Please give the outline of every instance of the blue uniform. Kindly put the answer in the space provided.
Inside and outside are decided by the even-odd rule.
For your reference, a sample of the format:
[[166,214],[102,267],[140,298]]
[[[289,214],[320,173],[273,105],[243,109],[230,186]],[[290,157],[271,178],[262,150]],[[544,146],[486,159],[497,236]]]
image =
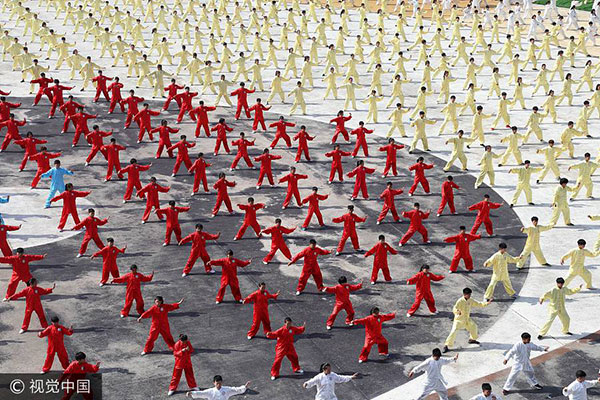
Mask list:
[[[0,204],[4,204],[9,202],[9,198],[8,196],[6,197],[0,197]],[[1,212],[0,214],[0,224],[4,225],[5,223],[3,219]]]
[[51,205],[50,200],[55,197],[56,193],[61,193],[65,190],[64,175],[74,175],[73,172],[61,167],[59,168],[54,167],[45,173],[40,176],[43,178],[51,178],[50,192],[45,204],[45,208],[50,208]]

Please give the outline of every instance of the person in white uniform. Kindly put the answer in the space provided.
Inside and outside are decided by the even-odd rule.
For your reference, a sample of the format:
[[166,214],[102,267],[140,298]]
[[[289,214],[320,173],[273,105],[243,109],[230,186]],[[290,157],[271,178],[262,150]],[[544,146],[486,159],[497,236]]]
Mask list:
[[570,400],[588,400],[587,389],[594,386],[600,382],[600,375],[597,380],[586,380],[586,373],[582,370],[577,370],[575,376],[576,374],[576,379],[568,386],[562,389],[562,394]]
[[492,388],[491,384],[487,383],[483,383],[482,386],[482,393],[479,394],[472,397],[470,400],[502,400],[502,398],[498,395],[492,392]]
[[514,384],[520,372],[522,372],[526,377],[529,382],[535,389],[540,390],[544,388],[538,383],[535,377],[533,367],[530,360],[530,355],[531,351],[537,351],[544,352],[548,350],[549,346],[541,346],[531,343],[531,335],[525,331],[521,336],[522,341],[515,344],[506,354],[503,363],[505,366],[512,357],[516,360],[512,367],[506,382],[503,388],[503,395],[508,395]]
[[237,387],[222,386],[223,379],[220,375],[216,375],[213,379],[213,383],[214,387],[208,389],[195,391],[191,391],[187,392],[186,396],[195,399],[222,400],[227,400],[236,395],[240,395],[245,393],[250,384],[249,380],[245,385]]
[[407,377],[412,378],[416,373],[425,372],[426,376],[425,385],[421,395],[416,400],[420,400],[424,399],[433,392],[437,393],[440,400],[448,400],[448,395],[446,386],[447,384],[441,373],[442,366],[456,361],[458,357],[458,353],[453,357],[443,357],[440,348],[435,348],[432,352],[432,356],[421,363],[412,369]]
[[358,376],[358,372],[352,375],[339,375],[331,371],[331,365],[328,363],[323,363],[320,368],[320,373],[311,379],[303,383],[303,387],[306,389],[312,388],[313,386],[317,386],[317,392],[314,400],[337,400],[335,393],[335,385],[338,383],[345,383],[350,381]]

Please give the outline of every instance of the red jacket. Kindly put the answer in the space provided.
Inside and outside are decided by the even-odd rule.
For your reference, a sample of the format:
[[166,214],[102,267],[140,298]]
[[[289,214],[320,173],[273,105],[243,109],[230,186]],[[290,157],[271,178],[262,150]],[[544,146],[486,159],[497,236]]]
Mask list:
[[366,218],[362,218],[357,215],[349,212],[339,217],[333,218],[331,222],[338,223],[343,223],[344,225],[343,229],[344,233],[352,234],[350,233],[356,233],[356,225],[355,227],[356,222],[362,223],[362,222],[366,221]]
[[255,161],[261,162],[260,172],[267,172],[267,171],[271,172],[271,164],[272,160],[277,160],[282,158],[281,156],[277,155],[273,155],[269,153],[265,153],[254,158]]
[[206,240],[217,240],[220,235],[218,234],[212,234],[203,231],[199,232],[195,231],[182,239],[181,243],[183,244],[192,241],[192,247],[191,252],[195,253],[205,249]]
[[382,337],[382,323],[386,321],[394,319],[396,315],[395,313],[390,313],[388,314],[370,315],[366,317],[358,319],[353,320],[353,324],[358,325],[365,325],[365,341],[368,341],[380,338]]
[[272,294],[265,290],[263,293],[260,289],[247,296],[244,300],[244,304],[254,303],[253,311],[254,315],[263,315],[268,314],[268,299],[277,299],[278,294]]
[[39,90],[41,91],[48,88],[49,84],[53,82],[53,80],[49,78],[43,77],[39,77],[41,78],[35,79],[30,81],[30,83],[37,84],[39,84]]
[[179,304],[175,303],[169,304],[164,303],[160,306],[155,304],[143,313],[139,318],[152,318],[151,328],[163,328],[169,329],[168,313],[179,308]]
[[207,163],[204,159],[196,159],[192,165],[189,170],[189,172],[194,172],[199,173],[202,177],[202,175],[205,176],[206,174],[206,168],[210,167],[212,164]]
[[23,126],[26,124],[26,120],[20,121],[13,119],[9,119],[2,122],[0,122],[0,131],[3,127],[7,127],[7,132],[6,137],[10,137],[14,140],[19,140],[23,138],[20,136],[18,126]]
[[36,261],[41,260],[45,257],[42,255],[35,255],[25,254],[21,256],[15,254],[15,255],[4,257],[0,257],[0,263],[11,264],[13,269],[13,274],[16,274],[21,280],[26,282],[30,280],[32,276],[30,272],[29,263],[32,261]]
[[416,163],[409,167],[409,171],[415,171],[415,179],[424,179],[425,175],[424,170],[429,169],[431,169],[435,166],[432,164],[426,164],[423,162],[419,163]]
[[103,256],[103,267],[109,267],[110,269],[118,267],[117,266],[116,260],[119,253],[124,253],[126,248],[120,249],[115,246],[108,246],[108,245],[93,254],[93,257]]
[[30,156],[30,159],[36,161],[38,165],[38,170],[45,172],[50,169],[50,165],[49,160],[55,158],[60,157],[62,153],[52,153],[44,151],[45,152],[39,152],[35,154]]
[[337,150],[333,150],[324,154],[327,157],[331,157],[332,159],[332,167],[335,167],[342,164],[342,157],[349,156],[352,154],[338,149]]
[[375,169],[370,168],[363,166],[365,165],[360,165],[355,168],[350,172],[346,175],[350,178],[356,176],[356,181],[362,183],[366,182],[366,176],[367,174],[371,174],[375,172]]
[[362,283],[356,284],[354,285],[346,283],[347,284],[339,284],[333,287],[324,287],[325,292],[336,295],[336,301],[335,305],[339,307],[345,306],[347,305],[351,305],[350,298],[349,300],[350,293],[358,290],[362,288]]
[[257,103],[255,104],[248,109],[251,111],[255,111],[254,118],[256,120],[264,120],[264,111],[268,110],[270,107],[265,106],[261,103]]
[[192,99],[199,94],[196,92],[184,92],[176,95],[175,97],[175,99],[180,99],[182,104],[181,107],[184,108],[191,109],[192,107]]
[[194,351],[193,347],[188,339],[185,343],[180,340],[174,344],[173,354],[175,358],[175,369],[183,369],[187,368],[192,367],[191,355]]
[[175,84],[170,84],[170,85],[164,88],[164,90],[168,92],[168,96],[171,97],[173,97],[177,95],[177,91],[184,88],[184,86]]
[[412,277],[407,280],[407,283],[411,285],[416,285],[416,295],[432,295],[430,284],[431,281],[439,281],[445,278],[444,276],[431,273],[430,272],[426,273],[422,271],[416,274]]
[[166,216],[167,227],[175,227],[179,226],[179,213],[184,212],[188,212],[190,209],[190,207],[172,207],[170,206],[156,210],[157,215],[161,218],[164,216]]
[[180,128],[173,128],[166,126],[161,126],[163,125],[160,126],[155,128],[151,130],[151,133],[159,133],[159,140],[164,143],[168,143],[170,147],[170,134],[179,132]]
[[121,169],[120,172],[123,174],[127,173],[128,175],[128,180],[131,181],[135,182],[139,182],[139,172],[141,171],[145,171],[150,169],[150,165],[131,164]]
[[321,195],[317,193],[313,193],[303,199],[302,200],[302,204],[306,204],[308,201],[309,205],[309,210],[312,210],[319,209],[319,201],[327,200],[328,196],[329,195]]
[[336,133],[339,132],[345,131],[345,122],[349,121],[353,117],[351,116],[339,116],[330,120],[330,123],[336,123]]
[[17,108],[21,106],[21,103],[12,103],[5,101],[0,101],[0,121],[4,121],[9,119],[10,114],[12,108]]
[[374,132],[374,131],[363,127],[359,127],[351,131],[350,134],[358,136],[357,137],[357,144],[358,142],[362,143],[366,141],[366,134],[370,134]]
[[284,326],[280,327],[277,331],[267,332],[266,337],[270,339],[277,339],[276,348],[275,347],[276,353],[291,353],[295,352],[294,343],[294,335],[301,334],[306,330],[304,326],[299,327],[291,326],[289,329]]
[[95,147],[101,147],[104,145],[103,140],[104,137],[112,136],[112,132],[102,131],[97,130],[99,131],[92,130],[86,137],[86,139],[90,140],[91,144]]
[[197,119],[197,123],[200,124],[203,122],[208,122],[208,112],[216,110],[216,107],[208,106],[198,106],[190,111],[190,115],[194,115]]
[[303,265],[303,272],[309,272],[316,268],[318,270],[319,266],[317,259],[319,255],[323,255],[330,254],[330,251],[316,246],[312,248],[308,246],[293,257],[290,263],[294,263],[301,258],[304,258]]
[[94,217],[89,216],[82,220],[77,224],[73,228],[73,230],[79,230],[85,227],[85,238],[91,237],[98,236],[98,231],[97,227],[105,225],[108,221],[108,219],[101,219]]
[[80,108],[85,106],[73,100],[70,100],[66,102],[61,106],[60,107],[60,111],[64,113],[66,117],[67,116],[71,116],[75,114],[76,114],[76,109]]
[[73,375],[73,378],[81,379],[85,377],[87,373],[94,373],[98,372],[99,368],[98,366],[86,362],[80,363],[77,361],[72,361],[69,365],[65,370],[59,380],[61,381]]
[[88,129],[87,121],[90,119],[94,119],[98,116],[82,112],[79,112],[69,116],[68,118],[72,120],[77,128],[82,130],[87,131]]
[[251,90],[244,88],[241,87],[235,90],[236,91],[231,92],[230,96],[237,96],[239,105],[240,104],[246,104],[247,106],[247,94],[252,93],[256,92],[255,91],[254,89]]
[[396,161],[397,155],[397,150],[402,149],[406,146],[402,145],[401,145],[393,143],[390,143],[386,145],[379,148],[379,151],[386,152],[387,154],[387,162],[392,162]]
[[261,231],[264,233],[271,236],[272,244],[272,248],[274,245],[279,246],[285,243],[283,236],[283,234],[289,234],[295,231],[296,227],[292,228],[287,228],[281,225],[277,226],[278,225],[274,225]]
[[247,148],[251,146],[254,146],[255,141],[248,141],[250,140],[240,138],[231,142],[231,144],[238,147],[238,154],[241,156],[247,156],[248,154]]
[[26,309],[30,310],[42,308],[40,297],[47,294],[52,293],[53,289],[51,288],[46,289],[38,286],[34,287],[29,286],[25,288],[19,292],[11,296],[9,300],[14,300],[22,297],[26,297]]
[[122,100],[121,90],[124,86],[122,83],[118,82],[113,82],[108,86],[107,90],[111,91],[111,100]]
[[239,208],[245,212],[244,221],[244,223],[255,223],[256,221],[256,211],[263,208],[266,205],[262,203],[256,203],[251,205],[249,204],[238,204],[238,208]]
[[456,243],[455,248],[455,255],[465,256],[470,255],[469,247],[470,242],[480,239],[482,235],[475,235],[468,233],[461,234],[453,236],[448,237],[444,239],[444,242],[449,243]]
[[159,197],[158,193],[161,192],[165,193],[169,191],[171,187],[162,186],[156,183],[152,182],[144,186],[137,194],[141,199],[147,193],[147,202],[150,204],[154,204],[159,205]]
[[17,140],[16,139],[15,144],[19,145],[25,150],[25,154],[29,155],[33,155],[37,153],[37,150],[36,145],[39,144],[44,144],[48,141],[35,138],[22,138],[24,139]]
[[311,137],[306,130],[300,130],[293,138],[293,140],[297,140],[299,141],[298,146],[303,148],[308,146],[308,141],[312,141],[315,137]]
[[410,227],[415,229],[423,226],[422,224],[422,220],[426,219],[429,217],[430,213],[425,213],[419,210],[409,210],[411,211],[406,211],[402,212],[402,216],[408,219],[410,219]]
[[390,207],[395,207],[394,198],[398,195],[404,192],[403,191],[402,189],[391,189],[387,188],[380,194],[379,198],[384,200],[384,205]]
[[96,83],[96,88],[102,90],[106,90],[107,88],[107,81],[111,81],[114,79],[103,75],[98,75],[91,80]]
[[233,131],[233,128],[231,128],[225,123],[219,123],[217,124],[211,128],[211,131],[217,131],[217,135],[219,138],[226,139],[226,133],[229,132]]
[[160,112],[151,110],[149,109],[143,109],[137,113],[134,117],[135,120],[142,126],[151,126],[151,116],[156,116],[160,115]]
[[227,187],[233,187],[237,184],[236,183],[232,181],[228,181],[228,180],[224,178],[220,178],[212,187],[218,191],[218,195],[227,195]]
[[63,91],[68,90],[66,91],[73,89],[73,87],[71,87],[60,85],[54,85],[47,88],[52,92],[53,98],[53,102],[57,103],[61,103],[64,101],[63,98]]
[[365,253],[365,258],[374,254],[374,265],[383,265],[388,266],[387,259],[387,253],[395,255],[399,253],[386,242],[379,242]]
[[451,181],[444,181],[441,187],[441,193],[443,197],[449,198],[453,198],[454,194],[453,189],[457,189],[461,188],[458,185]]
[[139,97],[135,96],[130,96],[123,100],[123,103],[127,105],[128,107],[128,114],[135,115],[139,114],[139,110],[137,104],[143,102],[144,98]]
[[126,149],[126,147],[115,143],[113,144],[105,145],[100,148],[105,151],[106,151],[107,155],[107,160],[110,162],[115,162],[115,163],[119,162],[119,151],[122,151]]
[[6,243],[7,241],[7,232],[11,231],[15,231],[20,229],[20,226],[13,226],[0,224],[0,243]]
[[484,201],[471,205],[468,209],[471,211],[478,210],[476,219],[489,219],[489,214],[491,209],[496,209],[501,207],[501,203],[496,203],[489,201]]
[[250,264],[250,260],[242,260],[234,258],[225,257],[220,259],[210,261],[211,266],[222,266],[221,284],[228,284],[233,282],[237,282],[237,267],[244,267]]
[[126,296],[130,296],[134,295],[141,294],[141,282],[148,282],[153,280],[153,274],[148,275],[144,275],[140,273],[135,273],[131,272],[126,274],[119,277],[113,278],[113,283],[127,283],[126,292]]
[[48,342],[47,353],[53,353],[65,348],[64,345],[64,335],[70,336],[74,333],[72,330],[62,325],[58,324],[52,324],[37,335],[41,338],[48,337]]
[[269,127],[276,127],[276,136],[283,135],[287,135],[286,131],[287,127],[293,127],[297,124],[285,121],[277,121],[275,122],[270,124]]
[[290,173],[286,175],[279,179],[279,183],[288,182],[288,191],[293,190],[298,190],[298,181],[303,179],[307,179],[309,177],[306,175],[298,174],[294,173]]
[[167,149],[169,151],[178,150],[177,157],[181,159],[185,158],[189,158],[189,156],[188,149],[194,147],[196,143],[181,140],[180,141],[171,146]]
[[70,211],[76,211],[76,198],[82,197],[86,197],[92,192],[86,191],[67,190],[62,193],[56,196],[50,200],[51,203],[59,200],[63,200],[63,209]]

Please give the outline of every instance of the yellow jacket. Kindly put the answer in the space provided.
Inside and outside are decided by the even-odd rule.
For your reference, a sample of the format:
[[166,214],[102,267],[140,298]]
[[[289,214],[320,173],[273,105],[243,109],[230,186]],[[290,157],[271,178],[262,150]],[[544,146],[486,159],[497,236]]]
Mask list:
[[455,322],[466,323],[470,320],[470,312],[473,307],[477,308],[481,308],[485,307],[489,304],[485,302],[478,302],[472,298],[466,299],[462,297],[458,299],[453,307],[454,318]]
[[536,226],[532,226],[523,228],[523,232],[528,236],[526,240],[525,247],[539,247],[540,236],[541,232],[548,231],[553,227],[552,225],[544,226],[539,224]]
[[563,286],[563,288],[556,287],[549,291],[544,294],[539,300],[542,301],[548,300],[550,302],[548,307],[550,312],[558,312],[565,311],[565,296],[570,295],[577,293],[581,290],[579,287],[571,289]]
[[517,263],[519,257],[514,257],[506,252],[502,253],[498,251],[484,262],[484,267],[492,267],[493,269],[492,279],[505,280],[509,278],[508,267],[508,263]]

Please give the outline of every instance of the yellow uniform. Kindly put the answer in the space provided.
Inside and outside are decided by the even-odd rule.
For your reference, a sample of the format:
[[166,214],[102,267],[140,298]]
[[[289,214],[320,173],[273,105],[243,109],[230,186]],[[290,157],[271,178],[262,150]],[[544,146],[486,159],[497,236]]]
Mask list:
[[304,116],[306,113],[306,103],[304,99],[304,93],[312,90],[308,89],[298,86],[291,91],[287,97],[294,96],[294,100],[290,110],[290,115],[294,113],[297,108],[300,107]]
[[492,117],[491,115],[485,114],[482,112],[476,112],[473,116],[472,125],[472,129],[471,133],[470,138],[474,139],[478,139],[481,144],[485,143],[485,139],[483,127],[483,120]]
[[582,137],[586,134],[573,128],[567,127],[561,134],[561,143],[563,148],[567,149],[571,158],[575,157],[574,156],[574,146],[572,142],[572,137]]
[[505,98],[501,98],[499,101],[497,115],[492,124],[492,130],[494,130],[501,118],[505,124],[505,126],[509,128],[510,126],[510,118],[508,112],[508,106],[510,102]]
[[227,102],[229,106],[233,105],[229,97],[229,93],[228,88],[230,86],[234,83],[225,79],[221,79],[221,80],[212,83],[212,85],[213,89],[216,85],[217,89],[217,97],[215,101],[215,106],[218,106],[221,99],[222,98]]
[[366,120],[369,121],[373,121],[371,122],[377,123],[378,119],[378,113],[377,104],[378,102],[383,100],[383,98],[384,97],[371,94],[366,99],[362,100],[362,102],[368,104],[368,112]]
[[500,162],[500,166],[506,164],[511,154],[513,155],[518,165],[519,164],[523,164],[522,159],[521,152],[519,148],[519,140],[523,140],[525,136],[524,135],[513,132],[501,139],[500,143],[507,143],[507,147]]
[[344,105],[344,109],[348,109],[348,108],[351,104],[353,110],[357,110],[356,103],[355,89],[361,87],[361,86],[353,82],[347,82],[347,83],[341,86],[340,88],[345,88],[346,90],[346,96]]
[[592,198],[593,184],[591,177],[594,172],[599,165],[599,164],[588,160],[578,163],[572,165],[568,168],[569,170],[574,169],[578,170],[577,186],[570,199],[576,198],[581,188],[584,186],[586,187],[586,198]]
[[527,235],[526,243],[520,255],[519,261],[517,263],[517,268],[519,269],[523,268],[531,253],[534,254],[538,262],[542,265],[548,265],[547,261],[544,256],[540,244],[540,236],[542,232],[550,230],[554,226],[550,225],[544,226],[545,225],[538,225],[522,228],[521,231]]
[[386,137],[391,137],[395,129],[397,129],[402,137],[406,137],[406,135],[403,123],[403,115],[409,112],[403,108],[396,108],[388,117],[387,119],[392,121],[392,125],[387,133]]
[[509,173],[517,174],[518,181],[515,192],[511,201],[511,205],[517,204],[521,192],[525,192],[526,201],[528,204],[532,204],[532,192],[530,184],[531,176],[534,172],[538,172],[542,171],[542,167],[532,167],[527,165],[524,167],[509,169]]
[[570,210],[567,199],[567,193],[575,191],[575,187],[570,186],[566,185],[565,186],[559,185],[554,192],[553,203],[552,202],[553,212],[550,221],[550,225],[555,225],[562,213],[563,218],[566,225],[571,225],[570,214]]
[[545,293],[540,299],[540,303],[547,300],[549,301],[548,312],[549,316],[547,321],[538,334],[544,336],[549,330],[555,318],[558,316],[562,324],[562,333],[565,334],[569,332],[570,319],[566,311],[565,302],[565,297],[579,292],[580,288],[569,289],[566,285],[561,288],[556,287]]
[[512,256],[506,252],[503,253],[499,251],[483,263],[484,267],[491,267],[493,271],[490,283],[487,288],[484,295],[484,299],[492,299],[494,296],[494,291],[497,283],[502,282],[506,292],[509,296],[514,296],[516,293],[513,288],[509,277],[508,268],[508,263],[517,263],[518,258]]
[[465,138],[460,136],[446,140],[446,144],[453,144],[453,149],[449,160],[444,167],[444,171],[448,171],[452,167],[454,163],[457,159],[461,162],[463,172],[467,170],[467,158],[464,152],[464,145],[467,144],[468,145],[476,139]]
[[410,147],[410,151],[412,152],[416,149],[417,143],[420,140],[423,146],[423,150],[427,151],[429,150],[427,137],[426,134],[426,125],[433,125],[437,121],[419,117],[411,123],[411,127],[415,127],[415,132]]
[[538,154],[543,153],[545,158],[544,167],[541,173],[537,178],[538,182],[543,180],[546,175],[548,171],[552,171],[556,179],[560,177],[560,173],[558,165],[556,160],[560,154],[564,149],[558,146],[548,146],[541,149],[539,149],[535,152]]
[[455,101],[450,101],[443,107],[441,111],[445,116],[444,120],[439,130],[439,134],[443,133],[448,123],[451,122],[453,130],[455,133],[458,129],[457,111],[457,107],[461,107],[465,105],[462,103],[458,103]]
[[578,247],[571,250],[561,258],[561,265],[566,260],[570,259],[570,265],[569,272],[565,280],[565,286],[568,286],[569,284],[575,277],[580,276],[584,281],[587,289],[592,288],[592,274],[585,267],[585,258],[588,257],[593,258],[598,256],[598,254],[594,253],[587,249]]
[[481,169],[474,186],[476,190],[482,183],[486,175],[489,179],[490,186],[494,186],[495,179],[495,175],[493,163],[493,158],[499,158],[502,156],[490,151],[485,151],[479,163]]
[[476,340],[478,337],[478,333],[477,326],[470,316],[470,312],[473,307],[480,308],[486,307],[489,304],[484,302],[479,302],[471,298],[467,299],[461,297],[455,304],[453,307],[454,319],[451,331],[445,342],[445,346],[451,347],[454,343],[458,330],[464,329],[468,331],[471,340]]
[[527,130],[524,136],[523,140],[523,144],[527,143],[531,133],[535,134],[539,141],[543,141],[543,134],[541,129],[539,125],[542,117],[540,113],[533,111],[530,115],[526,125]]
[[[596,255],[600,254],[600,232],[598,236],[598,237],[594,245],[594,246],[593,250]],[[590,215],[589,218],[593,221],[600,221],[600,215]]]

